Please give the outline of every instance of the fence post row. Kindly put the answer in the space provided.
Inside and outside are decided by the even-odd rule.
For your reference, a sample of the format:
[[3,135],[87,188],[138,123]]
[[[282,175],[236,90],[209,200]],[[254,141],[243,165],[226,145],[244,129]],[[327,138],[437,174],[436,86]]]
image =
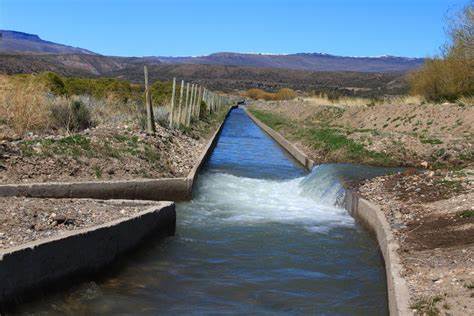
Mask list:
[[[169,106],[169,128],[183,126],[189,127],[192,122],[200,120],[202,112],[201,109],[201,104],[204,100],[206,106],[205,111],[209,114],[211,114],[229,103],[230,98],[217,94],[198,84],[191,83],[181,80],[179,95],[179,100],[176,91],[176,78],[173,76],[171,98]],[[146,122],[146,130],[148,134],[154,134],[156,131],[155,118],[154,120],[151,89],[149,84],[148,71],[146,64],[144,68],[145,94]]]

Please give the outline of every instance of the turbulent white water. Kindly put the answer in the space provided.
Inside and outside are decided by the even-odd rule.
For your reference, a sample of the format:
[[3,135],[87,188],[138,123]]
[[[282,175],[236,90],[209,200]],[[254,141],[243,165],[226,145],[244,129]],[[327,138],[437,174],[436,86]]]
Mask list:
[[307,176],[289,180],[273,180],[242,177],[224,173],[208,172],[200,176],[196,198],[185,207],[193,210],[186,222],[193,225],[200,222],[206,225],[211,221],[216,221],[222,223],[228,222],[229,225],[241,224],[284,223],[304,225],[306,229],[316,232],[326,232],[334,226],[346,226],[353,225],[354,221],[345,210],[336,206],[336,202],[341,198],[343,191],[339,182],[333,177],[319,177],[312,174]]

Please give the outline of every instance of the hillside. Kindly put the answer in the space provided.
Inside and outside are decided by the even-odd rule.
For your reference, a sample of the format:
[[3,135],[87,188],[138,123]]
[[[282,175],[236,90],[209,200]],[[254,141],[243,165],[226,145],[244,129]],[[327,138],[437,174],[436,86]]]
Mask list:
[[42,39],[37,35],[14,31],[4,30],[0,30],[1,37],[0,38],[0,53],[28,53],[51,54],[96,54],[86,49],[69,46],[48,41]]
[[[339,94],[371,97],[386,94],[399,94],[405,92],[407,87],[403,73],[319,72],[285,69],[235,66],[187,64],[161,64],[156,60],[146,62],[149,67],[151,80],[170,80],[174,77],[195,81],[214,89],[227,91],[257,88],[273,91],[283,87],[289,87],[297,90],[321,92],[335,92]],[[10,55],[1,55],[0,62],[0,73],[8,74],[31,73],[36,73],[44,71],[52,71],[62,75],[69,76],[95,77],[100,76],[116,77],[134,82],[142,82],[144,60],[140,58],[111,57],[96,55],[77,55],[73,54],[65,55]]]
[[423,64],[424,59],[420,58],[412,58],[388,56],[376,57],[348,57],[317,53],[303,53],[283,55],[259,54],[249,54],[225,52],[223,53],[217,53],[206,56],[192,57],[149,57],[148,60],[157,60],[164,63],[175,64],[183,63],[188,64],[197,64],[228,65],[258,67],[271,68],[282,68],[298,70],[317,71],[345,71],[368,72],[403,72],[418,68]]
[[[313,71],[344,71],[367,72],[404,72],[418,68],[423,64],[425,59],[388,56],[374,57],[352,57],[315,53],[279,54],[281,55],[248,53],[219,52],[205,56],[191,57],[171,57],[155,56],[134,58],[132,59],[144,63],[191,64],[214,65],[224,65],[248,67],[271,68]],[[0,45],[0,53],[13,54],[75,54],[98,55],[88,50],[64,45],[43,40],[37,35],[13,31],[0,31],[2,38]]]

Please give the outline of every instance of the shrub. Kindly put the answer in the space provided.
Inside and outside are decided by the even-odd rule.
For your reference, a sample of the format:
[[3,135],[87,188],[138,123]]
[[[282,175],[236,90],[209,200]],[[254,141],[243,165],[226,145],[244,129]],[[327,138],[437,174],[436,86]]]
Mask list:
[[296,93],[291,89],[287,88],[283,88],[278,91],[279,92],[273,93],[267,92],[263,90],[254,88],[253,89],[249,89],[245,94],[246,96],[257,100],[261,99],[269,101],[272,100],[288,100],[292,99],[296,97]]
[[427,99],[431,101],[440,102],[446,100],[451,101],[455,101],[461,97],[469,97],[474,96],[474,49],[473,45],[474,41],[474,6],[471,2],[462,12],[458,17],[452,20],[449,33],[452,41],[447,46],[446,50],[441,57],[427,59],[422,68],[409,76],[409,81],[412,93],[422,95]]
[[287,88],[281,88],[275,95],[275,99],[278,100],[290,100],[295,98],[296,96],[296,94],[294,90]]
[[55,95],[61,96],[66,94],[67,90],[64,82],[62,78],[58,75],[52,72],[45,72],[41,74],[40,74],[38,78],[39,81],[44,83],[46,88],[47,89],[52,93]]
[[92,122],[90,112],[88,108],[80,101],[73,101],[70,103],[56,103],[51,106],[51,119],[53,127],[59,129],[65,129],[68,131],[78,131],[83,130],[92,126]]
[[209,112],[208,107],[205,101],[202,100],[200,104],[200,112],[199,114],[200,118],[205,118],[209,116]]

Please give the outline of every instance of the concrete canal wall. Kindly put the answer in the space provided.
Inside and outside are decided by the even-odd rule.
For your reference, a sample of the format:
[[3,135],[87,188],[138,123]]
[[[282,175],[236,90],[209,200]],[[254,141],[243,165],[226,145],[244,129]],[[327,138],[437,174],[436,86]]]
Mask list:
[[[68,232],[58,236],[43,239],[0,251],[0,304],[4,305],[17,302],[35,291],[74,276],[94,272],[112,262],[120,255],[132,249],[145,238],[149,236],[165,236],[174,235],[176,222],[175,204],[171,202],[159,202],[151,207],[147,204],[142,203],[143,211],[130,218],[120,219],[100,225]],[[141,202],[136,202],[139,208]]]

